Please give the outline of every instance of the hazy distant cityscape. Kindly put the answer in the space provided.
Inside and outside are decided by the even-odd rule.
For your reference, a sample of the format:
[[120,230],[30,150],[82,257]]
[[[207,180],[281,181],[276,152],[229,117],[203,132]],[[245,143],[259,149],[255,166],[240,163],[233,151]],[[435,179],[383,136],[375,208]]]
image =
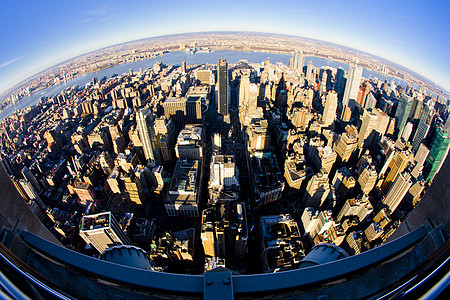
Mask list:
[[[32,211],[66,248],[108,261],[121,246],[130,246],[145,257],[145,269],[195,275],[221,266],[242,274],[269,273],[307,267],[314,263],[307,256],[324,243],[339,254],[334,259],[358,254],[383,244],[420,201],[447,157],[450,143],[449,106],[433,86],[394,66],[385,65],[381,60],[323,43],[286,36],[231,33],[227,34],[194,34],[156,38],[114,46],[76,58],[33,78],[4,103],[19,101],[24,96],[80,74],[90,73],[119,64],[161,56],[168,51],[185,51],[189,52],[226,50],[291,53],[290,65],[267,61],[252,63],[244,60],[232,64],[221,58],[216,64],[187,64],[184,60],[173,66],[158,62],[146,69],[132,70],[106,78],[94,78],[84,86],[75,85],[55,95],[42,96],[38,104],[18,111],[0,123],[2,164]],[[305,56],[317,56],[348,63],[350,69],[314,66]],[[408,84],[363,77],[364,68],[399,79]]]
[[272,34],[237,32],[224,33],[220,32],[217,33],[196,33],[175,35],[151,38],[125,43],[109,47],[83,55],[48,69],[26,80],[3,94],[0,109],[18,101],[23,97],[32,93],[71,79],[79,75],[91,73],[118,65],[156,57],[172,51],[205,52],[221,50],[242,51],[251,51],[290,54],[297,49],[302,49],[305,56],[312,56],[324,58],[348,64],[357,61],[358,65],[366,69],[401,80],[417,87],[423,86],[426,92],[448,98],[448,92],[422,77],[416,74],[412,74],[409,70],[382,59],[374,57],[356,50],[320,41],[290,36]]

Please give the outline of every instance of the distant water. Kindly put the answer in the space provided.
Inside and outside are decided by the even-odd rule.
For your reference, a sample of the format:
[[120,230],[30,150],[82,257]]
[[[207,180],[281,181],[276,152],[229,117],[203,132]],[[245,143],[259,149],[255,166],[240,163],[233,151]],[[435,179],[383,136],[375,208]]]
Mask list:
[[[181,65],[182,61],[186,60],[187,65],[202,64],[214,64],[218,63],[219,58],[226,58],[228,63],[236,63],[241,59],[246,60],[251,63],[259,63],[269,59],[275,65],[278,61],[288,66],[292,55],[256,52],[226,51],[216,51],[209,53],[198,52],[193,54],[182,52],[176,52],[170,53],[154,58],[119,65],[93,73],[78,76],[74,78],[50,87],[46,89],[35,92],[28,96],[21,99],[19,103],[6,107],[0,114],[0,121],[11,115],[16,111],[37,104],[42,96],[50,97],[56,95],[65,89],[76,85],[83,86],[89,82],[91,82],[93,77],[100,79],[103,77],[109,77],[114,74],[122,74],[127,72],[131,69],[136,72],[141,68],[144,70],[153,66],[156,62],[160,61],[167,65]],[[336,68],[341,67],[348,71],[348,64],[338,62],[326,59],[314,57],[305,57],[305,65],[310,59],[315,67],[329,66]],[[366,70],[363,70],[363,77],[377,77],[378,79],[391,81],[392,77],[387,77],[377,73]]]

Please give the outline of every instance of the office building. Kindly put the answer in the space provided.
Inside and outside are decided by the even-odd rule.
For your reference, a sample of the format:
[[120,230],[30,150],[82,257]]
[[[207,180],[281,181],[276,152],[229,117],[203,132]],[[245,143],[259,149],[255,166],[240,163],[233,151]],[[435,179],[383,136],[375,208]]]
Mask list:
[[354,186],[355,188],[356,181],[349,170],[345,167],[341,167],[343,168],[338,169],[332,181],[332,184],[337,195],[346,198],[346,195],[353,190]]
[[107,176],[109,176],[114,168],[114,162],[112,158],[110,156],[108,152],[103,151],[99,156],[98,160],[103,171]]
[[213,155],[211,160],[210,177],[209,183],[210,203],[214,204],[220,202],[224,202],[233,201],[237,200],[239,192],[239,184],[237,170],[235,163],[234,155]]
[[363,68],[356,65],[351,64],[350,66],[349,64],[349,70],[348,72],[346,85],[342,102],[343,106],[348,106],[351,108],[355,107],[362,76]]
[[324,169],[328,173],[330,172],[336,160],[337,156],[336,152],[329,146],[315,145],[311,146],[311,144],[308,148],[308,160],[312,165],[314,170],[318,171]]
[[211,70],[196,70],[195,72],[195,76],[198,81],[203,85],[209,85],[214,83],[213,76],[213,74]]
[[328,172],[325,170],[321,170],[316,174],[312,177],[308,183],[303,199],[303,203],[308,207],[312,207],[317,210],[318,210],[323,203],[324,203],[327,198],[330,191],[330,186],[328,180]]
[[376,114],[368,110],[364,110],[361,128],[359,134],[358,147],[361,148],[369,146],[371,146],[374,136],[374,132],[378,123],[377,116]]
[[335,90],[338,94],[340,100],[342,100],[343,95],[345,86],[346,84],[346,78],[344,77],[345,73],[345,70],[341,67],[337,69],[335,84],[334,88]]
[[256,206],[262,206],[276,201],[280,199],[282,195],[282,191],[284,190],[284,183],[283,176],[278,166],[275,154],[271,152],[255,152],[254,154],[250,154],[250,168],[253,193],[255,198]]
[[411,180],[411,175],[409,171],[404,171],[406,172],[399,173],[394,182],[391,186],[386,195],[382,201],[384,205],[385,205],[389,208],[390,212],[394,212],[409,190],[413,183]]
[[176,164],[172,179],[166,199],[165,206],[168,216],[180,216],[197,217],[199,216],[198,207],[198,197],[200,170],[200,162],[196,160],[178,160]]
[[175,151],[177,158],[181,160],[185,159],[192,160],[197,160],[201,161],[203,156],[202,151],[202,125],[187,124],[179,133],[175,147]]
[[394,180],[395,180],[399,173],[403,172],[413,156],[409,150],[399,151],[396,150],[389,164],[389,172],[388,172],[384,181],[381,187],[382,191],[386,193],[390,187]]
[[247,146],[249,153],[253,153],[257,151],[262,151],[268,148],[270,143],[270,135],[268,131],[268,124],[267,120],[263,119],[261,120],[256,120],[251,123],[246,130]]
[[367,80],[363,81],[359,88],[357,97],[356,102],[356,106],[359,110],[366,107],[366,102],[367,98],[370,93],[371,89],[373,88],[371,84],[367,81],[365,81]]
[[371,242],[379,238],[384,232],[384,230],[377,224],[379,223],[371,223],[364,232],[365,235],[368,241]]
[[210,181],[210,187],[221,186],[229,187],[234,185],[237,186],[239,185],[238,180],[236,176],[236,168],[233,155],[213,155],[211,162],[212,168],[211,166]]
[[140,205],[145,204],[146,199],[148,193],[148,189],[144,190],[143,180],[141,180],[136,176],[132,173],[129,173],[121,175],[121,179],[124,184],[124,188],[125,188],[123,193],[128,202],[134,205]]
[[388,115],[378,108],[374,108],[373,110],[372,108],[372,113],[374,113],[377,117],[377,124],[374,130],[378,133],[380,137],[385,135],[388,131],[389,126],[391,122],[391,118]]
[[377,101],[373,93],[374,92],[370,92],[366,97],[366,99],[365,103],[363,107],[365,109],[375,109],[375,107],[377,103]]
[[450,142],[450,138],[449,133],[445,131],[442,127],[438,127],[430,147],[430,151],[424,164],[423,173],[425,179],[427,183],[431,181],[439,170],[442,164],[447,156],[449,148]]
[[296,269],[301,260],[305,256],[303,244],[300,242],[301,235],[297,224],[288,213],[287,215],[278,215],[261,217],[260,224],[261,258],[264,273]]
[[377,181],[378,177],[378,175],[374,165],[370,165],[365,168],[364,169],[358,178],[358,182],[360,186],[363,193],[365,194],[369,194],[369,193],[374,187]]
[[301,49],[300,51],[296,50],[294,55],[293,70],[295,72],[299,75],[301,75],[303,74],[304,58],[303,52]]
[[305,179],[313,175],[313,171],[309,166],[305,165],[298,167],[297,166],[294,159],[289,158],[285,160],[284,173],[284,177],[288,185],[292,188],[300,190],[302,184]]
[[172,121],[178,129],[187,124],[201,124],[202,120],[202,110],[201,106],[203,97],[199,96],[189,96],[187,97],[171,97],[166,99],[162,104],[166,118],[172,120]]
[[395,125],[397,132],[401,133],[407,122],[408,118],[412,105],[412,99],[409,95],[403,94],[401,94],[401,96],[398,102],[398,104],[395,115]]
[[228,115],[229,92],[228,89],[229,89],[228,84],[228,65],[226,59],[219,59],[218,70],[218,113],[224,116]]
[[306,207],[303,213],[301,218],[303,226],[304,232],[304,236],[307,235],[313,240],[319,234],[321,234],[328,230],[331,226],[335,226],[335,223],[332,217],[332,214],[330,210],[324,211],[317,211],[311,207]]
[[27,180],[33,187],[37,194],[38,193],[41,191],[41,187],[33,174],[29,168],[25,166],[24,168],[23,166],[22,172],[21,172],[25,180]]
[[110,211],[98,214],[83,216],[80,232],[80,235],[84,241],[96,249],[100,253],[111,247],[119,245],[132,245],[131,241],[114,217]]
[[333,91],[330,91],[327,95],[325,100],[324,109],[322,117],[322,122],[324,127],[327,127],[333,124],[336,117],[336,112],[338,103],[337,94],[337,93]]
[[312,62],[310,59],[307,65],[306,72],[306,76],[305,76],[308,83],[308,85],[312,85],[313,81],[313,76],[312,71],[313,73],[313,67]]
[[74,183],[73,188],[73,189],[77,195],[78,196],[80,205],[86,206],[90,203],[95,203],[96,199],[93,191],[89,183],[85,182],[80,182],[78,181]]
[[291,122],[297,129],[301,131],[305,131],[308,127],[310,122],[313,118],[313,114],[309,111],[309,109],[305,107],[300,108],[296,107],[294,107],[291,114],[290,113],[291,118]]
[[19,183],[25,193],[27,198],[30,200],[32,200],[39,204],[39,205],[41,208],[45,208],[46,206],[42,201],[40,197],[36,191],[31,183],[25,179],[21,179],[20,178]]
[[226,261],[234,259],[241,259],[244,255],[246,251],[248,234],[245,204],[241,202],[234,202],[215,205],[202,211],[201,237],[205,256],[211,258],[222,258]]
[[412,148],[415,153],[418,150],[420,145],[427,135],[430,128],[431,127],[433,118],[435,114],[435,109],[431,106],[429,104],[425,104],[420,119],[418,126],[413,139],[412,142]]
[[152,112],[147,109],[142,109],[137,112],[136,117],[137,130],[143,147],[145,158],[147,160],[147,164],[151,166],[160,165],[161,163],[161,158],[157,144],[156,135],[154,129]]
[[402,139],[406,142],[408,142],[413,129],[413,124],[411,122],[407,122],[406,126],[405,126],[401,132],[401,139]]
[[373,208],[367,196],[360,199],[350,199],[346,200],[336,219],[338,222],[342,222],[344,217],[354,216],[358,217],[359,222],[363,222],[369,214],[373,212]]
[[357,148],[357,136],[353,135],[356,133],[357,135],[357,132],[343,132],[339,137],[337,141],[333,146],[333,150],[338,154],[342,161],[343,162],[347,162],[356,148]]

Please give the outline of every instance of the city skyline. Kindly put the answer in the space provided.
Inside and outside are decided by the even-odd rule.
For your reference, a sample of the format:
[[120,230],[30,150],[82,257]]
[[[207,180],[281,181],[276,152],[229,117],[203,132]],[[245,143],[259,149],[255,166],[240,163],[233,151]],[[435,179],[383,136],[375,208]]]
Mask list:
[[[446,71],[450,61],[445,50],[449,45],[448,40],[441,38],[445,27],[444,23],[449,11],[449,4],[443,1],[424,7],[408,1],[408,6],[398,3],[379,1],[377,5],[347,1],[343,3],[328,2],[325,6],[312,3],[299,3],[287,1],[276,7],[264,2],[237,3],[231,2],[228,7],[222,8],[216,3],[200,3],[188,6],[178,3],[164,4],[136,3],[125,8],[114,1],[109,3],[87,1],[75,4],[45,3],[10,3],[4,6],[1,17],[3,27],[11,29],[2,33],[3,44],[8,46],[0,49],[0,93],[23,80],[44,69],[68,59],[100,48],[138,39],[175,33],[209,31],[253,31],[293,35],[325,41],[357,49],[392,61],[410,69],[426,77],[449,90],[449,76]],[[184,21],[191,16],[200,15],[204,18],[190,18],[189,22]],[[17,23],[17,16],[23,16],[21,20]],[[372,25],[368,20],[377,20]],[[162,22],[165,26],[154,26]],[[166,22],[169,17],[172,22]]]

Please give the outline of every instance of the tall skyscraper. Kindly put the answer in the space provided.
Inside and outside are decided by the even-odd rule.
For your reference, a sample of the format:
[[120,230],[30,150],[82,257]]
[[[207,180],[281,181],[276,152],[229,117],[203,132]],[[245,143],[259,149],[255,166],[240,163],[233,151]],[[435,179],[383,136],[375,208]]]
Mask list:
[[80,232],[80,236],[89,244],[101,253],[106,249],[118,245],[132,245],[131,241],[127,235],[123,231],[114,217],[110,212],[98,213],[100,214],[88,215],[83,217]]
[[372,92],[367,95],[367,97],[364,106],[365,109],[375,109],[377,102],[376,98],[375,98],[373,93]]
[[342,99],[342,93],[343,95],[346,80],[344,76],[345,74],[345,72],[343,68],[338,68],[337,71],[336,75],[336,79],[334,89],[338,94],[339,95],[339,99]]
[[312,62],[313,61],[309,60],[306,71],[306,77],[305,75],[307,82],[308,80],[308,85],[311,85],[312,77],[312,71],[313,65],[312,67]]
[[219,59],[218,70],[218,113],[224,116],[228,115],[228,67],[226,59]]
[[298,51],[296,50],[294,55],[294,59],[293,70],[299,75],[303,74],[304,59],[303,52],[302,50]]
[[388,207],[391,212],[394,212],[395,210],[403,199],[411,186],[412,186],[411,175],[409,171],[406,171],[399,174],[390,188],[385,197],[382,201]]
[[350,65],[349,68],[348,75],[343,98],[343,106],[348,106],[352,108],[355,106],[358,94],[363,71],[362,67],[360,67],[356,65]]
[[412,132],[413,128],[413,124],[411,122],[407,122],[406,126],[403,129],[401,133],[401,138],[406,142],[408,142]]
[[357,145],[357,137],[353,134],[349,132],[345,132],[339,136],[339,140],[334,144],[333,148],[340,157],[343,162],[347,162],[349,159],[354,150],[356,149]]
[[435,175],[439,170],[443,161],[444,161],[448,153],[450,141],[449,133],[444,130],[440,127],[438,127],[431,145],[429,153],[424,165],[423,174],[427,182],[429,182],[433,179]]
[[401,96],[398,102],[398,104],[397,109],[395,114],[396,128],[398,132],[401,132],[405,126],[412,106],[412,102],[413,102],[411,97],[405,94],[401,94]]
[[36,192],[39,193],[41,190],[41,188],[38,182],[33,174],[29,168],[25,166],[22,170],[22,172],[21,172],[24,178],[29,182],[30,182]]
[[428,104],[426,104],[423,109],[417,129],[412,142],[412,148],[415,152],[416,151],[418,150],[420,145],[425,138],[431,126],[432,121],[435,114],[435,111],[433,107],[432,107]]
[[330,185],[328,181],[328,174],[326,170],[321,170],[311,178],[311,179],[308,183],[303,199],[305,206],[309,207],[313,207],[314,209],[318,210],[320,206],[324,203],[330,191]]
[[396,151],[389,165],[389,172],[386,177],[381,188],[385,194],[391,186],[393,181],[395,180],[399,173],[403,172],[410,161],[412,157],[412,153],[408,150],[404,150],[406,151]]
[[378,176],[374,165],[370,165],[363,170],[361,174],[358,178],[358,182],[360,185],[361,189],[364,194],[368,194],[372,190],[376,183]]
[[[385,135],[387,131],[390,124],[390,118],[388,115],[378,108],[374,108],[371,112],[377,115],[377,125],[375,129],[374,130],[378,132],[380,135],[381,136]],[[372,95],[370,93],[368,97]]]
[[153,166],[161,164],[161,157],[158,148],[152,118],[152,112],[147,109],[142,109],[137,112],[136,117],[137,128],[140,140],[143,146],[144,154],[148,165]]
[[333,124],[336,117],[336,113],[338,101],[337,100],[337,95],[335,91],[331,91],[327,94],[322,119],[325,127],[329,126]]
[[239,107],[243,107],[247,104],[249,100],[250,88],[250,77],[246,74],[247,75],[242,75],[241,78],[239,88]]
[[361,128],[359,134],[358,147],[362,148],[362,147],[366,145],[366,146],[371,144],[373,136],[373,132],[376,128],[378,124],[378,118],[376,114],[369,110],[365,109],[363,115],[362,123]]

